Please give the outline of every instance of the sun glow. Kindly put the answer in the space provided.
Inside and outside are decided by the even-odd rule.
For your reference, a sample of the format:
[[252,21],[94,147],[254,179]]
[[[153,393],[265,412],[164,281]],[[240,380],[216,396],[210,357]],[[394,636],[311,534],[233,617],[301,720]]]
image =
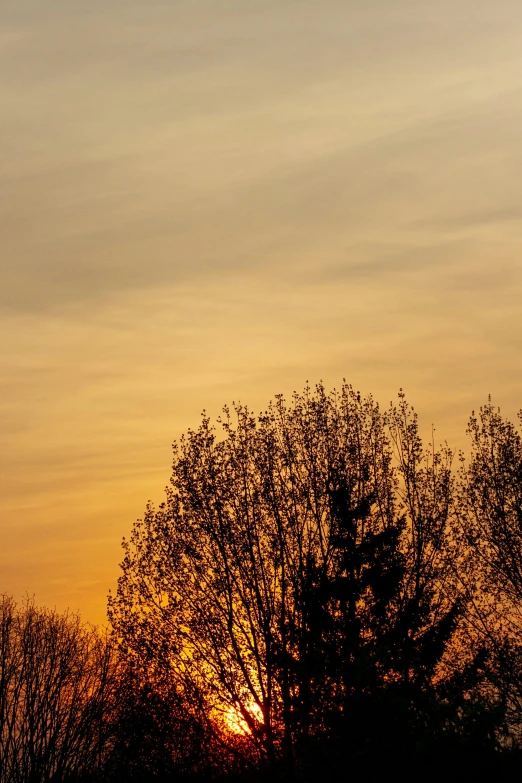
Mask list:
[[[230,706],[224,715],[227,728],[235,734],[247,735],[252,733],[246,721],[239,706]],[[245,708],[249,715],[259,723],[263,723],[263,713],[261,708],[256,702],[250,702]]]

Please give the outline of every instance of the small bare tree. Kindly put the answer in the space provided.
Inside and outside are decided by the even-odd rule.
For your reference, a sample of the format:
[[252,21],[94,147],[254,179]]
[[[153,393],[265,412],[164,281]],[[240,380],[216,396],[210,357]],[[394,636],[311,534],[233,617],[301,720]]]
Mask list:
[[0,602],[0,783],[37,783],[72,780],[87,772],[94,775],[101,767],[107,750],[114,671],[113,656],[105,638],[81,622],[77,615],[36,607],[31,600],[19,608],[10,597],[3,596]]

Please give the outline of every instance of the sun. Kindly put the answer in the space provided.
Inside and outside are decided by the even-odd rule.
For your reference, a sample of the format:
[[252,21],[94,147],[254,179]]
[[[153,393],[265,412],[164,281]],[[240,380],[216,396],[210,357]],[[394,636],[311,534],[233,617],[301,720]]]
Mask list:
[[[242,735],[247,735],[251,734],[251,731],[239,708],[235,706],[231,705],[225,713],[224,716],[227,727],[232,733]],[[255,702],[250,702],[245,708],[250,715],[257,721],[261,723],[263,722],[263,713],[261,707]]]

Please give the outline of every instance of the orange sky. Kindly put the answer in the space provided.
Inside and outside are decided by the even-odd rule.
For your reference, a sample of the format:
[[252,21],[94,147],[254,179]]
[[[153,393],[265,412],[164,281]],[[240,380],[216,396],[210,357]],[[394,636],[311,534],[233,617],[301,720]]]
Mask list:
[[508,416],[521,407],[522,353],[522,7],[519,1],[439,0],[147,0],[4,0],[0,14],[0,96],[2,284],[0,291],[1,514],[0,592],[34,594],[40,603],[80,609],[86,618],[103,622],[106,594],[118,575],[119,543],[149,498],[159,502],[169,477],[172,440],[198,421],[202,407],[215,415],[223,404],[237,398],[259,409],[276,393],[302,389],[306,379],[338,385],[344,377],[385,404],[401,385],[428,425],[434,420],[440,437],[462,446],[467,416],[491,394]]

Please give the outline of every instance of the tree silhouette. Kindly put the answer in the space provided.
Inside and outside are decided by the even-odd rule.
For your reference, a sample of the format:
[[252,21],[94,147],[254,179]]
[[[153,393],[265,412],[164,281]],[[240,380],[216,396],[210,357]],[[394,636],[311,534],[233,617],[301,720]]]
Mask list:
[[109,614],[123,654],[157,677],[167,677],[185,709],[236,761],[288,777],[311,777],[320,769],[340,774],[358,764],[378,780],[385,766],[400,765],[407,776],[407,764],[435,763],[442,753],[479,755],[495,748],[496,699],[484,699],[485,647],[464,645],[462,631],[470,595],[454,569],[455,547],[450,524],[454,501],[450,450],[423,447],[416,416],[403,397],[383,415],[371,397],[363,398],[345,383],[340,391],[328,395],[322,385],[294,396],[289,406],[280,396],[257,419],[243,405],[224,410],[220,438],[207,416],[174,447],[173,475],[166,500],[156,511],[151,505],[124,545],[125,555],[116,596],[109,601]]
[[482,637],[491,650],[491,678],[504,698],[511,727],[519,736],[522,729],[522,440],[520,428],[502,416],[498,408],[493,407],[491,400],[469,419],[468,433],[471,438],[471,453],[468,465],[462,458],[459,498],[459,536],[465,556],[460,564],[463,580],[475,586],[475,597],[471,618],[476,634]]
[[82,624],[78,616],[67,613],[63,614],[37,607],[29,600],[20,608],[6,595],[0,601],[0,783],[36,783],[80,780],[85,774],[93,777],[104,767],[111,733],[111,714],[115,672],[113,655],[105,639],[94,630]]
[[195,775],[204,777],[213,762],[215,767],[222,766],[220,758],[214,758],[215,750],[208,741],[204,725],[187,713],[184,703],[177,695],[175,684],[156,675],[152,682],[146,671],[124,658],[120,660],[117,696],[114,704],[111,743],[111,749],[104,766],[103,781],[108,780],[112,783],[143,783],[150,780],[159,783],[165,781],[192,779]]

